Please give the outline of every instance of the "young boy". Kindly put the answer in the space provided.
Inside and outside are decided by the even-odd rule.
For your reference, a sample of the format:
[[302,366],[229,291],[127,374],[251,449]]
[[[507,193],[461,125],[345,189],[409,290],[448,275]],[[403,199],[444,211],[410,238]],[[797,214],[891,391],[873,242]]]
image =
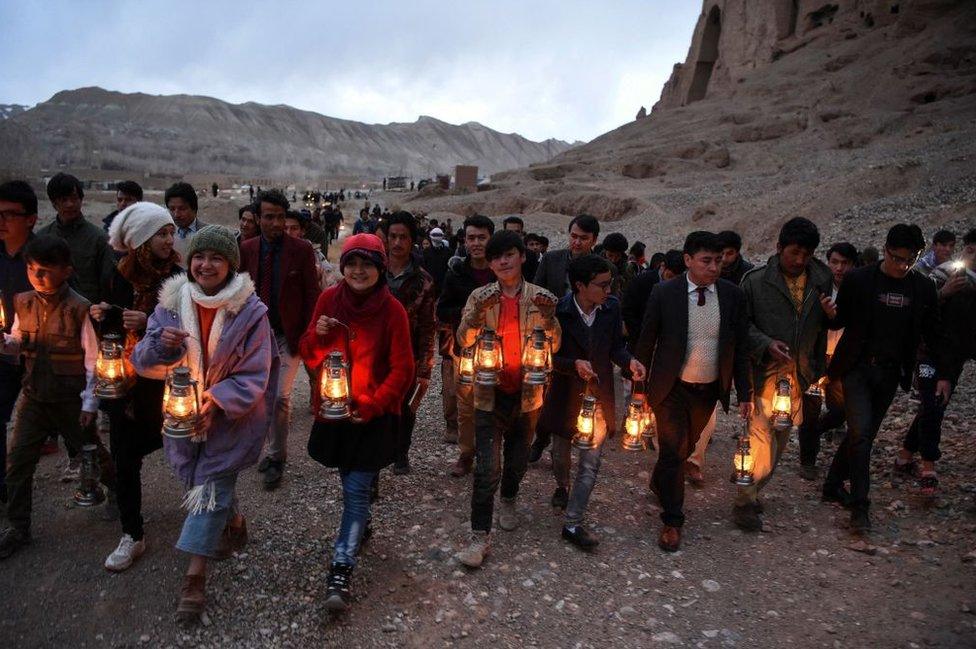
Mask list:
[[80,450],[85,444],[97,443],[102,469],[102,482],[114,490],[112,467],[108,453],[97,439],[92,426],[99,403],[93,394],[97,340],[88,316],[89,302],[69,287],[67,282],[73,271],[68,243],[57,237],[42,234],[30,240],[24,250],[28,278],[34,290],[18,294],[14,300],[14,321],[10,334],[5,334],[0,354],[23,355],[25,364],[22,394],[17,406],[16,423],[9,445],[7,482],[9,527],[0,534],[0,560],[8,557],[30,541],[30,523],[32,478],[39,459],[41,446],[51,429],[59,431],[69,444]]
[[[567,272],[573,292],[558,300],[556,316],[563,334],[562,345],[553,357],[553,377],[538,426],[552,436],[553,473],[558,486],[552,498],[552,506],[566,510],[562,537],[582,550],[589,551],[599,544],[583,525],[583,519],[601,462],[602,446],[608,427],[616,422],[613,365],[629,371],[635,381],[643,381],[645,369],[627,350],[623,338],[622,318],[619,300],[611,294],[614,278],[610,261],[596,254],[588,254],[570,261]],[[595,430],[595,448],[580,451],[578,472],[570,492],[571,439],[574,434],[583,393],[587,382],[598,401]]]

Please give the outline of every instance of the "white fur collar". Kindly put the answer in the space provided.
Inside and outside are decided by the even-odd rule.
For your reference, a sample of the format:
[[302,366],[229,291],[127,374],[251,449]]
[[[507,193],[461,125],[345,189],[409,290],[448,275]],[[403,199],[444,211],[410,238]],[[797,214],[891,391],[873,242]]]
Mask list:
[[[211,297],[215,306],[223,306],[227,311],[229,315],[236,315],[244,306],[249,296],[255,292],[255,286],[249,275],[243,272],[238,272],[230,282],[216,295]],[[167,279],[162,285],[159,292],[159,304],[169,311],[179,312],[181,297],[185,285],[190,284],[187,274],[180,274]]]

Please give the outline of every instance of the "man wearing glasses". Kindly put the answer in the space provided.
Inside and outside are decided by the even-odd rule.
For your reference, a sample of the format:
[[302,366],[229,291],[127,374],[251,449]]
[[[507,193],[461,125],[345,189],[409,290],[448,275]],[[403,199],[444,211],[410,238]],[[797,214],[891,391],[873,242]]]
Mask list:
[[[870,460],[872,444],[899,385],[907,391],[910,386],[919,342],[924,340],[933,357],[937,378],[936,397],[947,403],[951,392],[943,356],[945,350],[940,331],[938,302],[935,284],[912,268],[926,244],[920,229],[917,225],[897,224],[888,231],[882,262],[853,270],[843,280],[837,296],[836,315],[830,325],[832,329],[845,328],[828,369],[828,379],[842,381],[848,433],[836,452],[823,488],[823,500],[840,504],[851,509],[851,532],[865,534],[871,527],[869,516]],[[850,480],[850,493],[844,487],[844,480]]]

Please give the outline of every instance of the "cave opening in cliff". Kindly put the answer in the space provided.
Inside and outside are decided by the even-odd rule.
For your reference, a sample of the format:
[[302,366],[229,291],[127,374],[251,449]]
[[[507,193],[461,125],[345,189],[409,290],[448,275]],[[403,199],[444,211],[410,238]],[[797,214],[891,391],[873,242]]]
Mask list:
[[719,41],[721,33],[721,12],[718,6],[713,6],[706,19],[693,78],[688,94],[687,103],[689,103],[703,99],[706,94],[715,63],[718,58],[719,47]]

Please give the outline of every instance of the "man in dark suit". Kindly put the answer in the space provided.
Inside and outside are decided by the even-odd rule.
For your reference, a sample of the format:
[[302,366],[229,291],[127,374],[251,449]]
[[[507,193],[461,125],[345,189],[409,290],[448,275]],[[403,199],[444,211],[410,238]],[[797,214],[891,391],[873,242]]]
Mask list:
[[621,304],[622,315],[630,349],[634,349],[639,338],[641,327],[645,313],[647,302],[654,287],[660,282],[669,280],[685,272],[684,257],[683,252],[679,250],[669,250],[664,257],[664,261],[659,268],[649,268],[642,271],[637,276],[628,286],[623,296]]
[[679,548],[683,521],[684,465],[718,401],[728,410],[731,385],[734,379],[741,417],[747,421],[753,410],[748,351],[748,320],[744,293],[740,288],[720,278],[722,245],[715,234],[698,231],[688,235],[684,245],[685,274],[658,285],[650,295],[635,355],[649,370],[647,399],[658,420],[659,453],[652,477],[652,489],[660,500],[664,525],[657,544],[666,551],[673,552]]
[[567,249],[559,250],[544,254],[541,259],[532,283],[547,289],[558,298],[570,292],[567,270],[570,259],[590,253],[596,244],[600,231],[599,221],[593,216],[582,214],[571,220],[568,230],[569,236],[569,245]]
[[[936,398],[948,403],[951,391],[935,283],[912,268],[925,246],[924,238],[918,225],[897,224],[888,231],[882,262],[853,270],[845,276],[837,295],[836,316],[829,326],[845,329],[828,367],[828,379],[842,381],[848,431],[833,460],[823,487],[823,500],[851,507],[851,532],[864,533],[870,529],[869,507],[870,459],[873,441],[900,384],[905,391],[910,388],[920,342],[924,340],[935,367]],[[844,490],[844,480],[850,480],[851,492]]]
[[260,193],[257,201],[260,236],[246,240],[241,245],[241,271],[249,273],[256,286],[258,297],[268,306],[268,316],[277,342],[280,359],[277,396],[273,424],[270,430],[266,452],[258,467],[264,474],[265,487],[271,489],[280,484],[286,459],[291,392],[301,361],[298,355],[298,341],[310,321],[319,292],[314,249],[308,241],[284,234],[285,219],[289,208],[289,200],[278,190],[269,190]]

